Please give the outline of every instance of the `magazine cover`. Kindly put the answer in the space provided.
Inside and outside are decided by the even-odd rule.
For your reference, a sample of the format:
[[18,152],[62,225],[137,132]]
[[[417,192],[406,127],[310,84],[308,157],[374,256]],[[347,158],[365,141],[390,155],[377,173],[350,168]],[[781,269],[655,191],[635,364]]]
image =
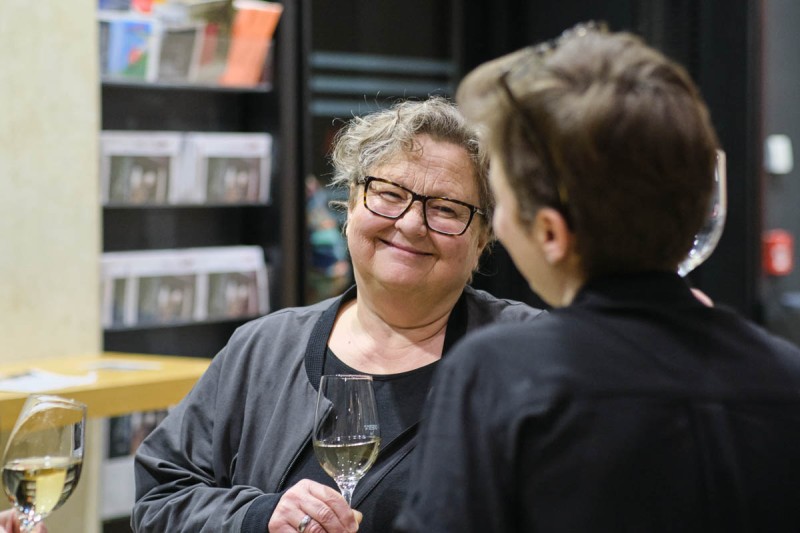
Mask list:
[[270,189],[272,140],[270,135],[265,133],[189,133],[186,137],[185,166],[187,176],[193,174],[197,201],[207,204],[234,204],[269,203]]
[[231,30],[231,37],[225,70],[219,79],[220,84],[230,86],[256,86],[262,79],[272,39],[277,25],[283,11],[283,7],[281,3],[250,0],[234,0],[233,5],[235,14]]
[[143,16],[129,13],[110,11],[98,11],[98,18],[101,28],[101,37],[106,31],[106,36],[100,41],[107,43],[107,52],[100,55],[108,60],[105,65],[101,66],[101,72],[105,72],[108,78],[147,81],[154,81],[156,77],[160,44],[159,39],[161,31],[158,19]]
[[138,295],[136,325],[157,325],[192,322],[194,317],[196,282],[196,277],[193,273],[184,275],[168,275],[140,277],[138,281]]
[[198,277],[198,314],[210,320],[249,318],[266,314],[269,310],[268,276],[262,247],[257,246],[234,246],[224,247],[197,249],[196,261]]
[[103,131],[100,138],[101,142],[100,155],[101,192],[104,205],[142,205],[165,204],[180,191],[179,179],[182,138],[181,133],[161,132]]
[[160,47],[157,75],[158,81],[177,83],[190,83],[196,81],[200,60],[204,30],[204,24],[195,24],[182,26],[164,26],[160,39]]
[[259,271],[254,270],[247,272],[237,272],[209,273],[208,278],[208,319],[250,317],[261,315],[259,307],[260,300],[259,295]]

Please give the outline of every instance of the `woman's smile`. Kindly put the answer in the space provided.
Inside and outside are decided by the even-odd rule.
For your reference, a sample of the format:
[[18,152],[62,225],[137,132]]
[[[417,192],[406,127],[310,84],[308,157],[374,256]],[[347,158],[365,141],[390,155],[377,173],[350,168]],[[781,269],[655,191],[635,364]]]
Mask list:
[[381,243],[385,244],[386,246],[409,254],[421,256],[429,256],[433,255],[433,254],[419,250],[410,245],[406,245],[398,243],[394,243],[381,239],[379,239]]

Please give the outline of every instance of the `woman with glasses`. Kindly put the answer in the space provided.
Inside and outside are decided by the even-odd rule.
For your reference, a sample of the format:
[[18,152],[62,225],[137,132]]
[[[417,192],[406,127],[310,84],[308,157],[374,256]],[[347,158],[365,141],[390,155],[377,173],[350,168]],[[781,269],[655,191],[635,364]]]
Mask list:
[[[136,457],[136,501],[131,522],[135,531],[315,532],[388,532],[404,496],[416,441],[417,428],[433,372],[452,345],[466,333],[494,321],[532,321],[542,313],[523,304],[497,299],[467,286],[492,235],[489,224],[492,206],[485,163],[474,132],[451,103],[439,97],[420,102],[405,102],[367,116],[354,118],[338,135],[332,157],[336,173],[333,182],[347,191],[345,230],[356,284],[341,296],[304,308],[283,309],[239,328],[191,393],[142,444]],[[313,455],[311,436],[319,378],[322,374],[371,374],[378,406],[381,440],[377,461],[355,488],[352,501],[355,515]]]
[[462,341],[437,370],[408,499],[396,525],[403,532],[706,532],[800,532],[800,350],[724,308],[708,307],[697,300],[676,270],[705,219],[718,144],[704,101],[685,70],[630,34],[611,34],[582,25],[551,45],[526,49],[479,67],[463,81],[456,95],[464,115],[484,129],[492,164],[490,182],[495,195],[494,229],[532,288],[557,309],[532,324],[491,326]]

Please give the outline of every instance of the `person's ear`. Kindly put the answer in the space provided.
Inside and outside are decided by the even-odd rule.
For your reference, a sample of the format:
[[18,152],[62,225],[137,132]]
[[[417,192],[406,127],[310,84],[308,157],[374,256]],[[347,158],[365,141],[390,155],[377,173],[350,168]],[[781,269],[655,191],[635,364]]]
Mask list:
[[534,233],[534,237],[540,248],[545,259],[552,265],[562,262],[570,255],[574,242],[574,236],[562,214],[558,210],[548,207],[543,207],[537,211],[532,229]]

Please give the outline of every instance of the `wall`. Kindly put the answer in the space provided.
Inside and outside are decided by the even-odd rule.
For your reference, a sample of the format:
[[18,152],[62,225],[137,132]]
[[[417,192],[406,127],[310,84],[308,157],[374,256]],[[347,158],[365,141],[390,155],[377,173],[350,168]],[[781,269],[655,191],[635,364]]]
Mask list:
[[3,0],[0,10],[0,62],[3,66],[0,82],[0,247],[0,361],[97,351],[100,346],[98,291],[99,217],[96,141],[99,128],[97,54],[93,0],[53,1]]
[[[97,352],[100,348],[98,270],[100,235],[96,145],[99,126],[95,0],[44,1],[4,0],[0,4],[0,118],[0,300],[0,362]],[[96,531],[96,457],[88,460],[78,489],[72,499],[47,522],[51,533]],[[98,433],[91,429],[89,447],[97,444]]]

